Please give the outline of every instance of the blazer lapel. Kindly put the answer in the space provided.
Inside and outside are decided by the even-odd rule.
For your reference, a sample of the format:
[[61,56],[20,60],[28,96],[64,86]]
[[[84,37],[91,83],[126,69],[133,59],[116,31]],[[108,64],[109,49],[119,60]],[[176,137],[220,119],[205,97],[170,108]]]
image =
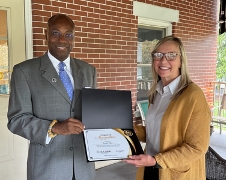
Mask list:
[[171,101],[164,114],[162,120],[160,130],[160,152],[163,152],[164,147],[163,146],[165,143],[165,138],[166,138],[168,137],[164,135],[167,134],[167,129],[169,121],[168,119],[170,115],[171,112],[173,112],[172,109],[175,103],[175,101]]
[[43,77],[44,78],[57,89],[60,94],[71,104],[71,102],[66,90],[60,78],[52,64],[46,52],[45,55],[41,57],[41,63],[40,70],[45,71],[42,75]]
[[83,79],[84,75],[83,72],[81,72],[79,64],[75,61],[77,60],[72,58],[70,60],[71,70],[72,68],[72,74],[74,81],[74,90],[73,103],[74,105],[77,100],[81,92],[81,90],[83,86]]

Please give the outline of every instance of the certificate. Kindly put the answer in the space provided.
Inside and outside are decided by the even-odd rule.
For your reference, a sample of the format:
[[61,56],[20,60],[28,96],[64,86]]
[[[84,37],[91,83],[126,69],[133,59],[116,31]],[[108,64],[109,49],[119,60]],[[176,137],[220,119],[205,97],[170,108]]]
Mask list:
[[128,158],[129,155],[143,153],[142,149],[140,149],[140,145],[135,133],[134,130],[111,129],[110,129],[91,129],[87,130],[84,130],[84,134],[85,144],[87,156],[88,161],[112,160],[115,159],[124,159]]
[[131,92],[129,91],[114,90],[92,89],[82,89],[82,122],[85,126],[84,135],[84,140],[86,151],[88,161],[99,161],[103,160],[124,159],[128,158],[129,155],[136,155],[144,153],[139,141],[133,129],[133,122],[132,107]]

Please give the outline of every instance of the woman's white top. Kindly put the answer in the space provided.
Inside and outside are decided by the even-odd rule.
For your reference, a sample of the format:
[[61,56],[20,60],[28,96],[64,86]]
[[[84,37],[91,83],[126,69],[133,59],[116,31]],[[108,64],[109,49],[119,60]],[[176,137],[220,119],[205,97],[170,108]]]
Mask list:
[[154,100],[154,104],[150,104],[146,116],[145,127],[146,125],[146,154],[153,156],[159,153],[160,141],[160,134],[161,122],[164,114],[171,101],[171,96],[175,93],[176,89],[178,86],[181,76],[179,76],[169,84],[167,86],[163,87],[163,85],[162,81],[159,81],[157,85],[156,91],[156,96]]

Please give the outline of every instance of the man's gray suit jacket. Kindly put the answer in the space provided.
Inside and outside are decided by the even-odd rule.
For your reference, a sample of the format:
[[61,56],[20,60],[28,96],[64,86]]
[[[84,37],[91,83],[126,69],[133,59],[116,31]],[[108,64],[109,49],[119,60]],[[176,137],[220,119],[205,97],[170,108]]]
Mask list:
[[71,117],[82,121],[82,108],[81,89],[87,87],[96,88],[96,69],[91,65],[83,61],[77,59],[71,58],[70,63],[74,80],[74,92],[73,101],[71,102],[64,86],[56,71],[48,57],[46,52],[44,56],[25,61],[19,64],[14,66],[11,81],[11,90],[9,102],[8,117],[8,127],[10,131],[31,141],[30,142],[27,164],[27,174],[28,180],[71,180],[73,175],[73,166],[74,168],[75,180],[90,180],[94,179],[95,173],[94,163],[87,163],[82,134],[76,135],[57,135],[54,139],[53,137],[48,145],[45,144],[47,132],[50,124],[53,120],[63,121]]

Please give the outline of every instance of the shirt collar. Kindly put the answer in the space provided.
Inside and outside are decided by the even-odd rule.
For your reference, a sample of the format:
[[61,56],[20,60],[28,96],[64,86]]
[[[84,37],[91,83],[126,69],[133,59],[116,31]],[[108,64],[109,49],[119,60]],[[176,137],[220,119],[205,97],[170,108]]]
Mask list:
[[162,94],[163,85],[161,79],[157,84],[156,91],[161,94]]
[[174,94],[179,84],[181,77],[181,75],[179,76],[171,82],[171,83],[164,87],[163,86],[163,84],[161,80],[157,83],[156,91],[161,94],[162,94],[163,87],[164,88],[164,93],[169,91],[170,89],[171,94]]
[[[48,49],[48,56],[50,60],[55,68],[55,69],[59,69],[58,66],[60,62],[60,61],[53,56],[51,54]],[[69,56],[63,61],[65,64],[67,69],[70,71],[70,56]]]
[[179,76],[168,85],[172,94],[174,94],[179,84],[181,77],[181,75]]

